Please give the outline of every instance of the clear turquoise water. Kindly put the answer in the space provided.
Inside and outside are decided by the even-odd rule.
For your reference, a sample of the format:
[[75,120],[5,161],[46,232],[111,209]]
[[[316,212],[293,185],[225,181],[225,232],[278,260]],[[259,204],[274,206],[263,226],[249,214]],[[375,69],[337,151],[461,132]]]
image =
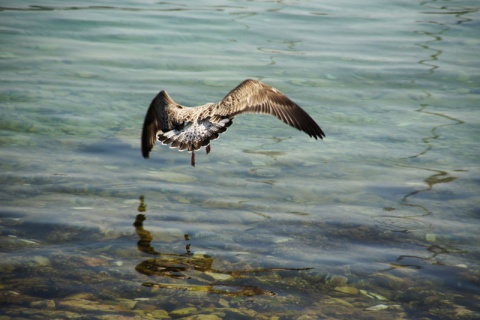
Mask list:
[[[151,256],[136,250],[138,237],[132,224],[138,212],[139,197],[144,195],[147,208],[144,228],[151,232],[157,252],[182,255],[185,251],[184,233],[189,235],[190,252],[212,256],[216,269],[313,268],[306,272],[291,271],[292,282],[280,279],[266,283],[254,275],[242,278],[242,285],[259,286],[286,298],[285,311],[303,312],[337,292],[306,287],[305,282],[331,274],[347,277],[349,285],[362,289],[362,282],[384,270],[410,270],[399,276],[430,280],[423,287],[433,291],[444,290],[477,302],[451,302],[471,310],[480,309],[479,248],[480,180],[478,138],[480,134],[480,8],[476,1],[318,1],[235,1],[118,2],[92,1],[88,3],[58,1],[32,2],[2,1],[0,12],[0,179],[2,268],[9,271],[1,291],[59,299],[76,292],[93,291],[118,284],[103,281],[89,283],[89,289],[76,288],[32,294],[14,285],[11,279],[25,276],[22,264],[41,256],[48,260],[53,279],[60,279],[53,257],[103,256],[120,275],[132,281],[122,290],[128,298],[142,297],[152,289],[141,286],[144,281],[172,281],[137,273],[135,266]],[[156,145],[150,160],[141,158],[139,139],[144,113],[157,92],[165,88],[178,103],[193,106],[217,101],[245,78],[259,79],[281,90],[316,119],[327,135],[322,143],[284,125],[273,117],[241,115],[230,129],[212,144],[212,154],[197,153],[197,168],[189,167],[190,155]],[[414,308],[392,290],[384,290],[390,305],[399,305],[411,317],[429,315],[429,306]],[[199,297],[186,294],[169,302],[169,310],[194,302]],[[366,300],[355,309],[358,317],[368,316],[362,310],[379,302]],[[158,294],[168,300],[172,290],[162,288]],[[214,304],[220,298],[214,294],[203,298]]]

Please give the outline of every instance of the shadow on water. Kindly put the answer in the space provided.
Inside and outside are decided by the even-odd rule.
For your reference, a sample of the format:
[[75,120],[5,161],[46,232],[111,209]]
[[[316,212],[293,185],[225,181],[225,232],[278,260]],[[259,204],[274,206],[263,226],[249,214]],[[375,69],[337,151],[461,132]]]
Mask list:
[[[432,215],[433,213],[426,205],[414,203],[409,198],[419,197],[422,193],[426,193],[425,197],[428,197],[428,193],[433,190],[435,184],[448,183],[455,181],[457,177],[451,175],[446,171],[430,169],[404,165],[398,165],[404,167],[424,170],[434,172],[434,173],[423,180],[427,187],[413,191],[412,191],[403,196],[400,203],[405,206],[419,209],[420,213],[410,213],[402,216],[390,215],[387,214],[378,216],[379,220],[387,221],[391,219],[401,219],[402,222],[395,221],[394,223],[384,223],[383,227],[392,231],[409,233],[407,232],[418,231],[418,227],[422,224],[416,219],[423,217]],[[423,226],[422,228],[426,230],[433,228],[430,226]],[[396,208],[392,208],[384,208],[385,211],[392,211]],[[409,224],[405,221],[411,222]]]
[[[341,224],[322,223],[306,224],[298,236],[308,240],[309,246],[320,247],[330,255],[341,255],[345,247],[361,244],[360,248],[371,246],[382,246],[386,250],[399,250],[406,253],[397,255],[391,254],[380,264],[389,267],[379,270],[374,268],[351,265],[340,266],[336,264],[327,267],[328,262],[312,263],[313,268],[263,268],[241,267],[242,263],[231,264],[219,256],[215,257],[193,249],[195,240],[188,234],[179,235],[177,240],[184,243],[178,253],[169,252],[170,246],[161,249],[162,243],[154,243],[155,234],[145,226],[147,207],[144,197],[140,196],[134,226],[138,238],[137,245],[138,251],[151,257],[136,264],[135,271],[153,280],[141,282],[142,286],[156,290],[161,297],[181,292],[187,295],[210,294],[206,300],[214,304],[217,299],[259,296],[274,297],[280,300],[255,301],[264,304],[253,307],[258,311],[262,310],[284,316],[291,315],[291,306],[296,305],[315,314],[351,314],[353,306],[360,306],[356,309],[370,312],[382,310],[392,316],[399,316],[403,312],[430,315],[433,307],[443,310],[448,306],[442,304],[441,299],[450,299],[461,289],[464,293],[456,298],[456,308],[475,308],[475,303],[467,296],[480,292],[474,271],[445,262],[468,253],[440,242],[427,244],[422,240],[406,236],[400,238],[396,232],[386,232],[379,228],[349,223]],[[430,189],[437,183],[448,182],[449,177],[438,171],[427,179]],[[297,238],[296,231],[297,225],[285,226],[285,236]],[[178,304],[190,300],[192,296],[168,298]],[[237,307],[244,306],[244,299],[230,304]],[[384,318],[385,314],[372,315],[371,319]],[[163,229],[155,229],[158,237]],[[412,230],[404,230],[407,235]],[[282,301],[282,308],[277,302]],[[279,289],[285,287],[289,290]]]
[[[160,240],[165,229],[145,226],[148,208],[143,195],[138,203],[130,202],[130,217],[135,217],[134,228],[127,226],[129,231],[109,231],[100,226],[96,228],[70,227],[66,224],[29,222],[29,217],[13,211],[1,214],[0,226],[7,234],[15,232],[15,237],[0,241],[0,250],[10,252],[9,259],[0,262],[3,291],[0,314],[61,318],[62,313],[68,312],[77,315],[107,314],[113,317],[128,316],[143,316],[154,310],[166,317],[179,318],[179,313],[201,314],[222,313],[225,319],[271,318],[272,314],[281,319],[296,319],[298,309],[316,318],[337,317],[341,316],[363,319],[401,318],[407,312],[416,315],[431,316],[436,309],[449,314],[445,319],[459,319],[454,316],[460,308],[476,308],[476,302],[471,296],[480,293],[478,271],[450,263],[467,253],[439,241],[432,245],[408,236],[404,236],[363,224],[304,221],[301,226],[297,221],[274,226],[276,236],[290,237],[292,241],[274,245],[275,249],[260,257],[260,267],[256,267],[252,252],[247,252],[242,259],[233,263],[220,254],[211,254],[194,248],[200,244],[188,234],[176,233],[178,239]],[[313,247],[312,256],[352,255],[353,246],[359,251],[378,248],[382,251],[373,262],[370,252],[365,253],[364,263],[342,263],[338,261],[307,260],[312,268],[284,268],[280,262],[267,262],[272,256]],[[259,227],[269,236],[268,221]]]

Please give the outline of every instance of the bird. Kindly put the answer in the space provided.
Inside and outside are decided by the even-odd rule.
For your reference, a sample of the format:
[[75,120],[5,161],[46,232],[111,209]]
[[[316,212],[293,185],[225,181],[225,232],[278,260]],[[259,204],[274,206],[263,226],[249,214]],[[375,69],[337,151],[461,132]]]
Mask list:
[[191,153],[191,166],[195,167],[195,152],[204,146],[208,155],[211,150],[210,142],[216,139],[232,125],[234,118],[238,115],[248,113],[273,115],[286,124],[306,133],[311,137],[316,139],[323,139],[325,134],[316,122],[299,106],[278,90],[257,80],[247,79],[242,82],[232,90],[220,101],[216,103],[209,103],[195,107],[187,107],[177,103],[163,90],[158,93],[152,101],[145,115],[141,138],[142,154],[144,158],[148,159],[151,151],[157,141],[172,148],[178,148],[180,152],[186,150]]

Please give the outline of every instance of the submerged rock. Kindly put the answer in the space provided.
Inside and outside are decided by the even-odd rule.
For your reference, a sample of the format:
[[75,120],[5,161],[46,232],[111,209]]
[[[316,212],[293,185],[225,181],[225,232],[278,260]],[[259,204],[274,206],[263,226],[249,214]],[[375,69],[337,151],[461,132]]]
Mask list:
[[194,307],[185,307],[187,308],[182,308],[171,311],[170,314],[172,316],[184,316],[197,312],[197,309]]
[[388,309],[388,305],[383,304],[379,304],[371,307],[369,307],[364,310],[374,311],[378,311]]
[[358,294],[359,292],[360,291],[356,288],[348,286],[338,286],[340,287],[335,287],[334,290],[338,292],[349,294]]

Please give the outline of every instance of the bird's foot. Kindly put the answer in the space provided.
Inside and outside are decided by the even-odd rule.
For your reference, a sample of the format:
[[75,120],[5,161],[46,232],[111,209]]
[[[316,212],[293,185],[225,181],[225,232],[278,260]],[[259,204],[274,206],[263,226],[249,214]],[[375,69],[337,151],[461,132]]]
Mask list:
[[210,144],[209,143],[206,147],[206,154],[209,154],[211,150]]
[[195,166],[195,155],[194,151],[192,151],[191,160],[191,164],[194,168]]

